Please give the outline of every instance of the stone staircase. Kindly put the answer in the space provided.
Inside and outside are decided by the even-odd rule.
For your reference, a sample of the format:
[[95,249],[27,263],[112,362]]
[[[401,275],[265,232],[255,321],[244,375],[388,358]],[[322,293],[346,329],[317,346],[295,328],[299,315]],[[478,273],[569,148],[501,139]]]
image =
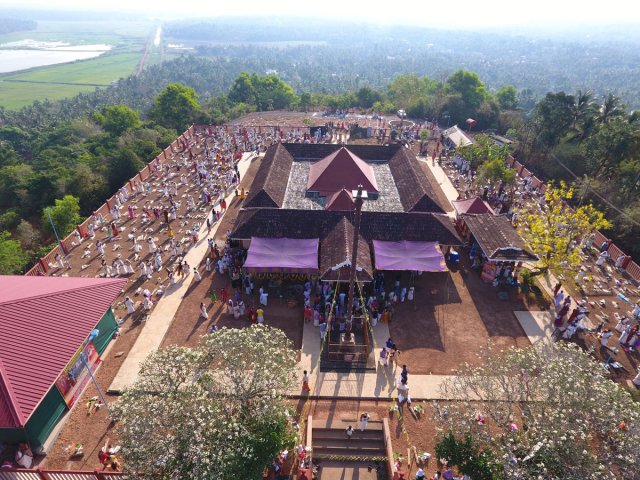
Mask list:
[[[358,418],[344,418],[325,420],[312,420],[312,455],[314,463],[318,462],[320,467],[318,479],[327,480],[339,479],[346,480],[380,480],[387,477],[387,450],[382,420],[373,418],[369,420],[366,431],[360,431]],[[345,430],[350,424],[355,430],[350,440],[347,436]]]

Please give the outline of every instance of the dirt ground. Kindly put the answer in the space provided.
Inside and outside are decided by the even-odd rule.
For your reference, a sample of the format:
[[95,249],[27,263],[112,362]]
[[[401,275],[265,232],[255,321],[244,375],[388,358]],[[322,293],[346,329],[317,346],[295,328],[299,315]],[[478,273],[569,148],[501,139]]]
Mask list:
[[[513,312],[530,308],[516,296],[515,288],[508,289],[509,300],[500,300],[497,295],[500,290],[482,282],[475,271],[469,271],[463,258],[461,268],[456,271],[436,273],[425,273],[417,278],[415,285],[415,296],[412,302],[399,303],[389,324],[391,338],[401,352],[398,363],[407,365],[411,372],[417,374],[451,374],[465,362],[476,363],[478,350],[489,342],[499,348],[515,347],[525,347],[530,345],[528,338],[522,329]],[[409,279],[407,274],[400,285],[408,285]]]
[[[97,394],[94,386],[90,384],[74,410],[68,416],[63,427],[43,463],[49,468],[78,469],[88,469],[101,468],[97,459],[97,454],[107,441],[116,442],[115,434],[109,424],[109,419],[105,407],[87,416],[86,401]],[[132,299],[139,300],[133,293],[138,287],[147,288],[152,291],[162,283],[167,284],[167,273],[165,268],[151,280],[138,280],[139,273],[133,275],[123,294],[119,297],[113,311],[121,321],[120,335],[115,342],[97,373],[96,378],[102,390],[106,391],[136,340],[142,327],[142,312],[138,311],[128,316],[122,303],[125,295],[130,295]],[[90,259],[80,259],[84,247],[81,245],[73,250],[68,258],[72,270],[58,272],[78,276],[97,275],[100,262],[93,247]],[[124,228],[124,238],[107,246],[106,250],[109,261],[112,257],[112,245],[123,245],[115,252],[123,252],[127,256],[133,259],[133,252],[128,250],[130,243],[126,238],[126,234],[139,220],[139,214],[133,222],[127,218],[122,224]],[[216,236],[216,240],[220,245],[224,244],[224,236],[237,214],[239,199],[234,199],[221,221],[221,225]],[[193,325],[199,306],[199,297],[193,311],[189,312],[181,306],[173,324],[185,330]],[[248,188],[252,182],[260,160],[255,158],[248,171],[241,180],[240,187]],[[149,234],[158,238],[158,245],[166,245],[169,241],[165,230],[160,229],[160,221],[150,223],[154,231]],[[85,453],[81,458],[69,458],[68,446],[82,443]],[[201,269],[203,275],[202,286],[210,282],[210,277]],[[144,259],[151,257],[145,244],[141,253]],[[117,396],[107,394],[107,401],[111,403],[118,400]],[[158,201],[160,193],[144,199]],[[99,232],[96,239],[106,237],[106,232]],[[196,297],[191,292],[186,298],[190,301]],[[79,267],[86,263],[90,266],[82,271]],[[179,195],[188,191],[180,186]],[[201,286],[192,287],[192,292]],[[176,238],[181,238],[176,230]],[[193,336],[195,341],[200,336]]]
[[[203,335],[209,332],[214,325],[220,328],[224,326],[237,328],[251,325],[247,316],[236,320],[220,299],[220,290],[225,287],[232,299],[236,291],[232,288],[230,275],[221,275],[215,272],[207,273],[201,264],[203,275],[202,281],[192,285],[181,304],[163,341],[162,346],[175,345],[196,346]],[[252,295],[247,295],[243,289],[238,291],[246,306],[256,309],[259,304],[259,287],[264,286],[270,294],[267,308],[263,306],[264,312],[265,324],[279,328],[284,331],[291,340],[295,349],[299,350],[302,345],[303,308],[300,303],[293,309],[288,305],[286,299],[278,297],[273,290],[269,291],[265,281],[254,280],[255,289]],[[224,245],[226,231],[232,228],[242,204],[239,197],[230,204],[215,238],[217,245]],[[260,162],[254,160],[242,181],[247,183],[247,187],[254,177]],[[199,308],[201,301],[206,304],[209,315],[209,320],[199,316]],[[218,295],[218,302],[211,303],[210,293],[214,289]]]
[[[599,245],[592,245],[588,252],[583,252],[581,265],[584,270],[585,279],[578,284],[574,279],[560,277],[564,291],[577,301],[585,300],[588,305],[588,317],[591,330],[594,330],[601,324],[615,333],[609,341],[607,349],[600,346],[600,338],[595,331],[582,331],[575,334],[571,341],[591,352],[595,359],[604,362],[610,358],[620,363],[624,367],[615,371],[611,369],[611,378],[634,390],[634,387],[627,381],[634,378],[640,365],[640,352],[638,348],[620,347],[616,353],[613,352],[622,333],[615,330],[619,317],[625,315],[631,319],[632,306],[616,297],[621,292],[633,302],[640,302],[640,289],[636,283],[622,272],[618,271],[610,260],[602,268],[595,265],[598,254]],[[517,183],[514,197],[525,205],[532,200],[524,199],[519,183]],[[456,175],[454,168],[447,164],[443,165],[448,176],[453,180]],[[430,152],[436,147],[433,140],[428,147]],[[462,199],[465,193],[459,190]],[[539,310],[548,309],[545,305]],[[417,154],[417,145],[413,146]],[[564,322],[562,329],[567,326]]]

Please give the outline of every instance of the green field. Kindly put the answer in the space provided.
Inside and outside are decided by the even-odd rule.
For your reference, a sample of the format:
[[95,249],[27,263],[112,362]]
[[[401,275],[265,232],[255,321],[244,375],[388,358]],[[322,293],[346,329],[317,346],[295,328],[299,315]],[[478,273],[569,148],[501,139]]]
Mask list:
[[[18,32],[0,36],[0,43],[30,39],[42,41],[62,41],[75,45],[104,43],[112,45],[113,49],[99,57],[87,60],[41,67],[0,75],[0,106],[9,109],[17,109],[38,100],[57,100],[83,92],[95,90],[95,85],[108,85],[115,80],[129,75],[135,72],[150,34],[155,31],[155,25],[149,22],[49,22],[38,22],[38,30],[30,32]],[[148,57],[148,64],[159,62],[159,54],[154,49]],[[21,80],[17,82],[9,80]]]

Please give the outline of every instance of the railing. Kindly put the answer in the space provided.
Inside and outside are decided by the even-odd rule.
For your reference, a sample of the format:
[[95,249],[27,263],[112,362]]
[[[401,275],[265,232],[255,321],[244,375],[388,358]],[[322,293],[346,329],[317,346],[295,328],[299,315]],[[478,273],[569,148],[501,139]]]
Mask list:
[[120,480],[125,479],[127,475],[121,472],[103,471],[93,470],[95,471],[69,470],[41,469],[24,469],[2,468],[0,471],[0,480],[110,480],[115,479]]

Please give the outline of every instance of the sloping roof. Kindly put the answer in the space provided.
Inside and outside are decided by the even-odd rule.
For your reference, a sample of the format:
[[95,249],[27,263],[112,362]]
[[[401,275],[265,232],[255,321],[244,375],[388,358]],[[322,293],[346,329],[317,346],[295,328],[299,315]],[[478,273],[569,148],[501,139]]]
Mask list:
[[0,276],[0,364],[0,405],[8,408],[12,411],[0,410],[0,428],[16,428],[23,427],[39,403],[89,334],[108,310],[126,283],[127,279],[110,279],[67,277]]
[[354,211],[354,201],[351,193],[345,189],[341,189],[340,191],[334,193],[327,197],[325,208],[328,210],[337,211]]
[[539,260],[537,256],[527,249],[524,241],[517,232],[507,217],[501,215],[485,214],[463,214],[461,216],[485,255],[491,260],[496,261],[534,261]]
[[[320,270],[320,277],[324,280],[338,281],[337,280],[345,281],[349,279],[354,235],[354,226],[344,216],[335,226],[322,240],[320,246],[321,255]],[[356,279],[359,281],[371,281],[373,278],[373,270],[371,260],[371,252],[367,241],[361,235],[358,240],[358,248],[356,266]]]
[[333,193],[345,188],[348,190],[356,190],[360,184],[367,191],[378,191],[377,183],[372,169],[370,165],[343,146],[337,151],[311,165],[309,175],[307,186],[307,190],[319,192],[322,196]]
[[[242,209],[238,215],[231,238],[236,239],[248,239],[252,237],[291,238],[318,238],[323,239],[336,225],[343,218],[350,220],[351,213],[323,210],[267,209]],[[444,214],[412,212],[376,212],[362,211],[361,234],[367,241],[374,240],[383,240],[436,241],[442,245],[462,245],[461,241],[450,218]]]
[[278,143],[268,149],[263,159],[257,172],[248,195],[243,204],[245,208],[266,207],[281,207],[283,202],[290,173],[293,161],[293,157],[282,144]]
[[482,214],[487,213],[494,214],[494,212],[488,204],[478,196],[471,198],[462,200],[452,201],[452,204],[455,210],[458,215],[465,214]]
[[405,211],[410,212],[414,211],[444,213],[445,209],[437,200],[436,187],[432,184],[426,176],[421,166],[413,153],[405,148],[400,148],[393,157],[389,160],[389,167],[393,176],[401,201]]
[[[292,156],[297,160],[319,160],[339,150],[343,146],[336,144],[312,144],[290,143],[282,144]],[[370,162],[386,162],[390,160],[402,146],[398,144],[386,145],[387,146],[373,145],[350,144],[346,147],[358,157]]]
[[457,125],[452,126],[441,133],[452,142],[453,142],[456,147],[465,146],[470,145],[474,143]]

